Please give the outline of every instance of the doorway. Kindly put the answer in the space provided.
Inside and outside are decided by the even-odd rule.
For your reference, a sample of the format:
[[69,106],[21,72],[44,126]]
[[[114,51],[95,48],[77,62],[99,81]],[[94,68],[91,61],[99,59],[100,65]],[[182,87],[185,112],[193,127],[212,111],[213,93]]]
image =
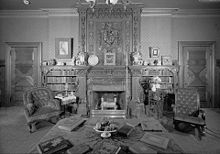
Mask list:
[[7,54],[7,99],[6,101],[9,106],[14,105],[23,105],[23,95],[24,91],[33,86],[39,86],[41,82],[40,64],[41,60],[41,43],[7,43],[9,46]]
[[194,88],[198,90],[200,97],[200,103],[201,107],[214,107],[214,97],[215,73],[215,67],[214,63],[215,49],[215,42],[209,41],[180,41],[179,44],[179,61],[180,65],[179,78],[180,83],[179,87],[188,88],[186,87],[193,88]]

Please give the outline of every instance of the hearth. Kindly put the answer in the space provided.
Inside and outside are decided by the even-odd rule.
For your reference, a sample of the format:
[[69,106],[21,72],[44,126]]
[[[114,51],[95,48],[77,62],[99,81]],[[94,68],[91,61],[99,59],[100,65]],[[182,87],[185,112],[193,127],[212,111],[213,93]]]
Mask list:
[[126,72],[125,67],[93,67],[88,74],[88,100],[89,104],[90,116],[94,117],[98,116],[117,117],[124,117],[126,116],[127,104],[127,99],[130,94],[130,86],[128,86],[126,79]]

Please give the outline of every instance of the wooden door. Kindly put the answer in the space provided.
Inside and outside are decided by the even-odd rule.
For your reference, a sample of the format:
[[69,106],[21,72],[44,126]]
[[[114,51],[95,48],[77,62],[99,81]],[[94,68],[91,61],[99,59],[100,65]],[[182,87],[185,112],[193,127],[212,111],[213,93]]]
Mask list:
[[181,87],[188,88],[186,87],[195,88],[198,90],[200,97],[200,101],[201,107],[213,107],[214,105],[214,98],[213,100],[214,92],[214,73],[213,69],[214,65],[213,63],[214,55],[214,43],[212,42],[180,42],[179,54],[180,66],[180,81]]
[[24,91],[33,86],[35,86],[39,85],[40,75],[40,71],[39,73],[40,67],[40,60],[39,56],[40,56],[39,50],[39,46],[38,45],[22,44],[18,43],[17,45],[16,43],[11,46],[9,54],[10,69],[9,70],[9,80],[10,78],[9,85],[9,93],[10,91],[9,101],[10,105],[22,105],[23,103],[23,95]]

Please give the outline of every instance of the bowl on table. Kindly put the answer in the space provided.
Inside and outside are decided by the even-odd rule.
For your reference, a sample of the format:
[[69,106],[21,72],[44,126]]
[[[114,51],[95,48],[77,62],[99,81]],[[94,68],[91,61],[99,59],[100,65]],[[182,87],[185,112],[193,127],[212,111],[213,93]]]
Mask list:
[[101,133],[101,137],[106,138],[110,137],[112,135],[110,134],[117,131],[117,127],[116,124],[114,124],[109,121],[104,121],[106,122],[97,122],[95,127],[93,128],[96,132]]

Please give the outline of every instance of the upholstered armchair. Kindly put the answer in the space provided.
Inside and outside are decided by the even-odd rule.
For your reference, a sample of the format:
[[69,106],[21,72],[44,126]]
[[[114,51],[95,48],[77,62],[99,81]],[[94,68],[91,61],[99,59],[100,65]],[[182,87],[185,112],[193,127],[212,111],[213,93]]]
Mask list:
[[200,102],[199,95],[196,89],[182,88],[181,88],[177,90],[176,96],[174,110],[174,115],[173,122],[175,129],[185,131],[190,127],[194,128],[195,130],[195,136],[199,139],[201,139],[201,137],[204,133],[205,125],[206,127],[205,118],[205,113],[204,111],[200,109]]
[[26,90],[23,96],[24,110],[25,115],[29,129],[30,132],[34,132],[36,129],[36,123],[37,123],[43,120],[48,120],[46,121],[52,122],[51,118],[58,118],[61,112],[60,103],[60,101],[56,99],[54,99],[52,91],[49,88],[45,87],[34,87],[30,89]]

